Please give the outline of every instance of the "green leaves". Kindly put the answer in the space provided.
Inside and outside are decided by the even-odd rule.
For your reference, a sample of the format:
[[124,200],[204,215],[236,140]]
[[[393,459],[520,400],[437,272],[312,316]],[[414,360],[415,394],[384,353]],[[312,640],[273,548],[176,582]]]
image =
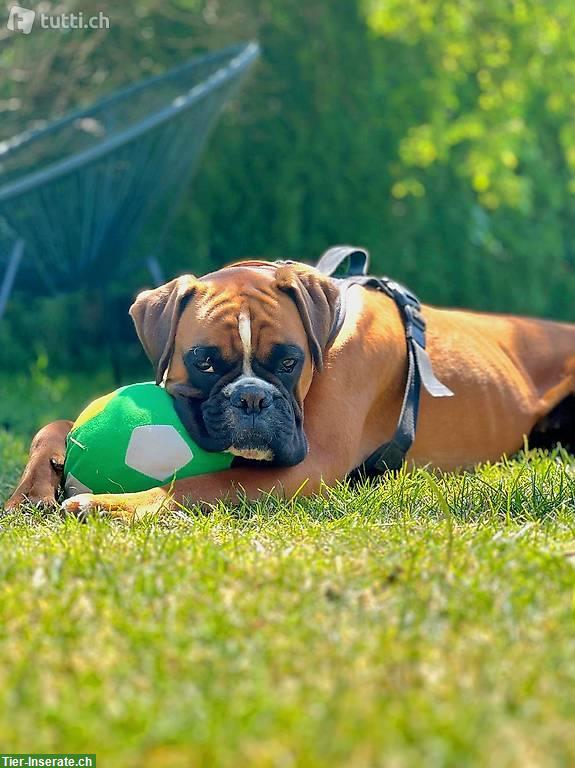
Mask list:
[[[542,134],[562,134],[572,122],[575,62],[575,10],[570,2],[548,4],[537,1],[502,3],[497,0],[468,0],[464,2],[433,0],[373,0],[367,4],[367,17],[372,28],[387,41],[398,41],[406,48],[413,70],[419,70],[426,91],[430,96],[425,109],[426,122],[409,126],[400,143],[400,159],[406,167],[426,168],[434,162],[449,164],[467,180],[482,205],[489,210],[508,207],[531,213],[534,203],[532,188],[539,171],[550,159],[541,153]],[[568,165],[569,147],[562,147],[562,162]],[[547,114],[535,115],[533,110],[543,108]]]

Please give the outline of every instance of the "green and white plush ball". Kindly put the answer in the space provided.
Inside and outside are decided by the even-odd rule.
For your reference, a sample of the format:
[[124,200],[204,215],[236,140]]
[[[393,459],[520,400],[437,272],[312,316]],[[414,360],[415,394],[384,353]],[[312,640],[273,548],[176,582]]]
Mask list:
[[79,416],[68,435],[64,474],[65,494],[67,498],[80,493],[125,493],[142,491],[180,479],[229,468],[233,459],[232,454],[207,452],[198,446],[188,434],[175,411],[172,398],[163,388],[151,382],[125,386],[92,402]]

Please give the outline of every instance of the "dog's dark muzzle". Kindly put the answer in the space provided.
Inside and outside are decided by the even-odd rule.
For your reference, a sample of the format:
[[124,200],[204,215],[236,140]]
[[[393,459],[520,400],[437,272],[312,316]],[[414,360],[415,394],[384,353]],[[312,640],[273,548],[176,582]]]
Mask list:
[[[216,426],[223,421],[228,428],[232,447],[238,451],[259,451],[269,454],[270,460],[275,452],[276,434],[278,430],[286,436],[293,430],[293,419],[279,390],[272,384],[260,378],[241,376],[222,389],[221,394],[219,419],[216,415]],[[206,421],[206,426],[210,429],[209,417]]]
[[295,413],[291,398],[272,383],[260,378],[249,376],[240,376],[212,395],[202,406],[203,422],[210,437],[227,443],[227,448],[239,454],[260,453],[275,464],[286,466],[299,463],[307,454],[307,445],[301,424]]

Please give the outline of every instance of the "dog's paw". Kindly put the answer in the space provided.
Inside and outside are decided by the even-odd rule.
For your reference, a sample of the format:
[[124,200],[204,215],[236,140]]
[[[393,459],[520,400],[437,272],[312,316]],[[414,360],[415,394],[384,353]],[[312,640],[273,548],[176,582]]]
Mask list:
[[62,507],[65,513],[72,515],[83,521],[91,515],[105,516],[130,521],[150,513],[158,513],[166,496],[161,490],[159,493],[149,492],[126,494],[104,494],[96,495],[89,493],[84,493],[73,496],[63,502]]
[[98,505],[96,501],[97,497],[89,493],[83,493],[71,497],[65,500],[62,504],[62,508],[65,513],[77,517],[80,521],[85,521],[90,514],[97,513],[101,515],[103,511]]
[[58,503],[53,487],[47,489],[41,488],[31,488],[28,490],[18,490],[4,503],[4,512],[13,512],[22,509],[33,507],[46,512],[56,510]]

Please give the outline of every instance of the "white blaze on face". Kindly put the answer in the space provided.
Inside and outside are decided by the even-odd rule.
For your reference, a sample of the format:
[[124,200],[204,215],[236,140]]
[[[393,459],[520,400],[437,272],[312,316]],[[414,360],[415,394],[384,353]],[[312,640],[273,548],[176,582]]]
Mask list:
[[242,309],[239,314],[238,321],[238,325],[239,333],[243,348],[243,367],[242,371],[244,376],[253,376],[253,372],[251,366],[252,344],[251,323],[250,313],[248,309]]
[[[251,363],[252,353],[252,343],[251,320],[248,308],[245,308],[240,311],[238,318],[238,328],[243,350],[243,354],[242,375],[234,382],[226,386],[222,392],[229,397],[230,388],[246,379],[253,381],[257,381],[259,377],[256,377],[252,369]],[[272,451],[268,450],[252,448],[245,448],[239,449],[232,445],[227,450],[231,454],[252,460],[271,460],[273,457]]]

